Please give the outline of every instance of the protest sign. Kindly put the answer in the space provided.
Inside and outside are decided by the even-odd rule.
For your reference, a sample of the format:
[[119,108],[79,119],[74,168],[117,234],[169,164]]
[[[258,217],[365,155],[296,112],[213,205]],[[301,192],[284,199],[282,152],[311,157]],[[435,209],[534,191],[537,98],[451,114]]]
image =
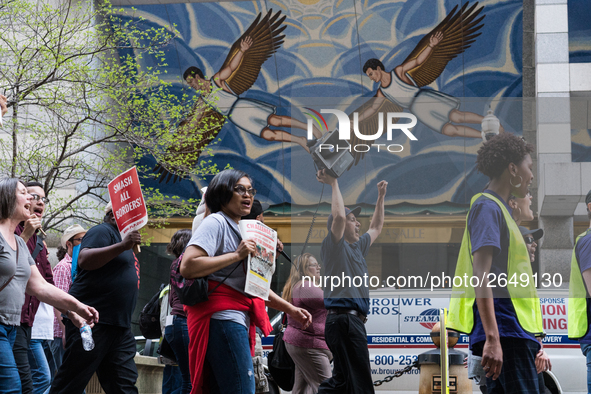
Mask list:
[[[136,168],[135,166],[116,177],[108,184],[108,189],[112,205],[113,214],[122,238],[124,238],[129,232],[140,229],[148,223],[148,216]],[[139,244],[137,250],[139,253]]]

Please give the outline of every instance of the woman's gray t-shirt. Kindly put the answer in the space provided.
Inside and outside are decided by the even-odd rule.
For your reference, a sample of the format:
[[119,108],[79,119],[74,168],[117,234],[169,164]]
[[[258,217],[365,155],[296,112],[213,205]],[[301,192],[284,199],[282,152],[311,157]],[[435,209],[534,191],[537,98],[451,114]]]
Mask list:
[[0,291],[0,323],[5,325],[16,326],[20,325],[21,312],[25,299],[25,291],[31,272],[30,266],[36,265],[23,239],[19,236],[14,235],[18,246],[18,263],[17,260],[17,251],[12,248],[0,233],[0,288],[14,275],[11,281],[4,289]]
[[[222,255],[228,253],[235,252],[241,242],[238,225],[221,211],[206,217],[197,228],[188,244],[197,246],[201,248],[211,257]],[[227,276],[229,277],[223,283],[245,295],[247,294],[244,292],[246,279],[246,266],[238,262],[230,265],[209,275],[208,279],[220,282]],[[212,314],[212,318],[220,320],[230,320],[235,321],[248,327],[249,324],[248,313],[233,311],[223,311]],[[240,264],[241,266],[235,267]]]

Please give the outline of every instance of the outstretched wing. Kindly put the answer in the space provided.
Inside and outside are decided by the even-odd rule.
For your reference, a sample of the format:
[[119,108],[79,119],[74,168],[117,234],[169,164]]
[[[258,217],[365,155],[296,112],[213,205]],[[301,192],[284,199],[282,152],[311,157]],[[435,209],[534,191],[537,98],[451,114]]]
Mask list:
[[287,26],[281,26],[286,17],[285,15],[279,19],[281,11],[273,14],[271,9],[261,21],[261,12],[246,31],[232,46],[226,59],[221,69],[226,68],[239,51],[241,40],[248,36],[252,38],[253,42],[252,46],[245,52],[239,66],[233,72],[226,82],[235,94],[240,95],[251,87],[255,82],[258,77],[262,64],[282,45],[284,36],[280,34]]
[[484,25],[480,23],[484,19],[485,15],[478,17],[483,9],[483,6],[477,8],[478,2],[469,8],[466,2],[456,14],[457,5],[455,6],[442,22],[428,34],[424,36],[404,62],[405,63],[418,57],[421,52],[426,49],[429,44],[430,37],[437,32],[442,32],[443,36],[442,40],[433,50],[427,59],[422,64],[407,72],[420,88],[421,87],[428,85],[437,79],[441,74],[449,61],[465,51],[475,40],[481,33],[476,33]]
[[[375,96],[353,111],[348,117],[353,121],[353,113],[356,112],[360,115],[369,108],[375,106],[375,113],[359,122],[358,127],[360,133],[364,135],[375,135],[379,127],[379,119],[380,113],[385,114],[389,112],[403,112],[403,108],[383,97],[375,97]],[[350,143],[352,147],[358,144],[365,144],[366,142],[358,137],[352,129]],[[357,152],[352,149],[352,153],[355,160],[353,165],[357,165],[361,159],[363,159],[365,152]],[[385,130],[386,124],[386,119],[383,117],[382,130]]]
[[[164,180],[167,184],[172,178],[173,183],[186,177],[187,173],[191,171],[197,164],[199,158],[203,150],[215,139],[225,122],[225,117],[214,109],[208,106],[201,111],[193,110],[190,115],[181,122],[173,136],[171,143],[158,160],[158,163],[153,171],[158,177],[161,184]],[[200,99],[195,106],[203,105]]]

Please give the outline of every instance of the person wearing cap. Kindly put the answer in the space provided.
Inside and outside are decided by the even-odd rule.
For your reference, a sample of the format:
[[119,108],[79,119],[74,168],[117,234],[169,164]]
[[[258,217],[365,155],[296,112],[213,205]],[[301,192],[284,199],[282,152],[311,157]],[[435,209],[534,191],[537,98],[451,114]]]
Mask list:
[[[552,364],[549,357],[543,348],[542,340],[545,335],[536,337],[540,343],[541,347],[538,353],[536,354],[535,363],[538,374],[540,389],[541,394],[545,394],[545,385],[543,375],[543,371],[551,371],[552,367]],[[519,229],[524,239],[530,258],[532,264],[535,260],[535,256],[537,245],[536,241],[537,241],[543,237],[543,229],[534,229],[530,230],[523,226],[519,226]]]
[[[72,278],[71,274],[73,250],[75,246],[80,245],[85,234],[86,230],[78,223],[67,228],[62,235],[60,245],[67,251],[64,257],[53,269],[53,274],[55,286],[59,288],[65,292],[69,292],[72,282]],[[61,314],[58,310],[54,310],[55,314],[53,324],[53,339],[50,343],[50,347],[54,361],[54,367],[56,370],[51,372],[54,374],[61,365],[65,349],[65,329],[62,320]]]
[[532,264],[535,260],[535,254],[537,247],[536,241],[542,238],[543,234],[543,229],[534,229],[530,230],[523,226],[519,226],[520,232],[523,237],[530,256],[530,261]]
[[591,393],[591,300],[588,288],[591,289],[591,189],[585,197],[585,201],[588,219],[590,220],[589,228],[585,231],[577,236],[571,258],[571,267],[569,288],[568,311],[568,337],[579,341],[582,353],[585,355],[587,367],[587,380],[588,392]]
[[[367,336],[364,324],[369,310],[369,288],[366,282],[359,287],[343,284],[334,288],[326,284],[324,291],[324,304],[328,312],[325,327],[325,340],[333,356],[334,366],[332,377],[322,382],[317,393],[374,393],[367,343]],[[321,245],[321,256],[325,271],[325,275],[331,278],[347,276],[353,278],[367,278],[368,270],[365,258],[372,244],[381,232],[384,220],[384,200],[387,189],[387,181],[382,181],[377,184],[378,194],[375,211],[368,230],[365,234],[359,235],[360,225],[356,218],[362,207],[351,209],[345,207],[337,179],[331,176],[324,170],[319,170],[316,175],[319,182],[329,185],[332,189],[331,211],[327,224],[328,234]]]
[[69,293],[83,302],[94,307],[99,311],[102,320],[91,329],[95,345],[92,351],[84,351],[80,332],[69,319],[64,319],[66,335],[66,348],[62,363],[52,383],[50,393],[81,393],[96,371],[102,387],[106,393],[139,393],[135,385],[138,375],[134,359],[136,352],[135,338],[131,330],[131,316],[135,308],[139,287],[139,263],[131,248],[141,243],[141,234],[137,231],[131,231],[122,238],[117,226],[110,202],[105,209],[105,215],[102,223],[89,229],[81,241],[78,259],[78,272],[70,288]]

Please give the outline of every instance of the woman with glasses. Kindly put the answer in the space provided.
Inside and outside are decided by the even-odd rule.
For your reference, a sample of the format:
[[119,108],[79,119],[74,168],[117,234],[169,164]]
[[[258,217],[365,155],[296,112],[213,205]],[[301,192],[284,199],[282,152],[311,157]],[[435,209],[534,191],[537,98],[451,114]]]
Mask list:
[[12,349],[16,335],[16,328],[20,325],[21,311],[25,298],[25,292],[57,308],[80,325],[86,320],[90,323],[98,322],[98,312],[93,308],[81,303],[73,297],[50,284],[42,277],[34,262],[24,241],[21,237],[14,234],[16,226],[21,222],[29,219],[32,196],[28,193],[25,185],[15,178],[0,180],[0,393],[21,393],[21,382]]
[[207,276],[210,292],[208,301],[185,307],[190,340],[189,353],[193,394],[202,392],[206,383],[211,393],[251,394],[256,391],[251,353],[254,349],[255,327],[261,328],[266,335],[272,330],[264,305],[287,313],[291,318],[306,327],[311,323],[311,316],[305,309],[297,308],[283,300],[271,290],[268,302],[244,293],[246,278],[245,258],[256,251],[255,241],[241,239],[238,226],[241,217],[250,213],[256,191],[248,174],[231,168],[218,173],[209,184],[205,198],[205,202],[211,213],[203,221],[191,238],[181,261],[180,272],[187,279]]
[[327,313],[324,304],[324,297],[322,289],[318,285],[320,281],[320,265],[314,256],[309,253],[305,253],[297,258],[291,269],[290,275],[284,287],[282,297],[287,301],[298,307],[304,308],[312,315],[313,323],[305,329],[299,323],[288,319],[288,324],[283,337],[287,350],[295,364],[295,379],[292,394],[311,394],[316,393],[321,382],[331,377],[331,368],[330,364],[332,357],[324,338],[324,330]]

